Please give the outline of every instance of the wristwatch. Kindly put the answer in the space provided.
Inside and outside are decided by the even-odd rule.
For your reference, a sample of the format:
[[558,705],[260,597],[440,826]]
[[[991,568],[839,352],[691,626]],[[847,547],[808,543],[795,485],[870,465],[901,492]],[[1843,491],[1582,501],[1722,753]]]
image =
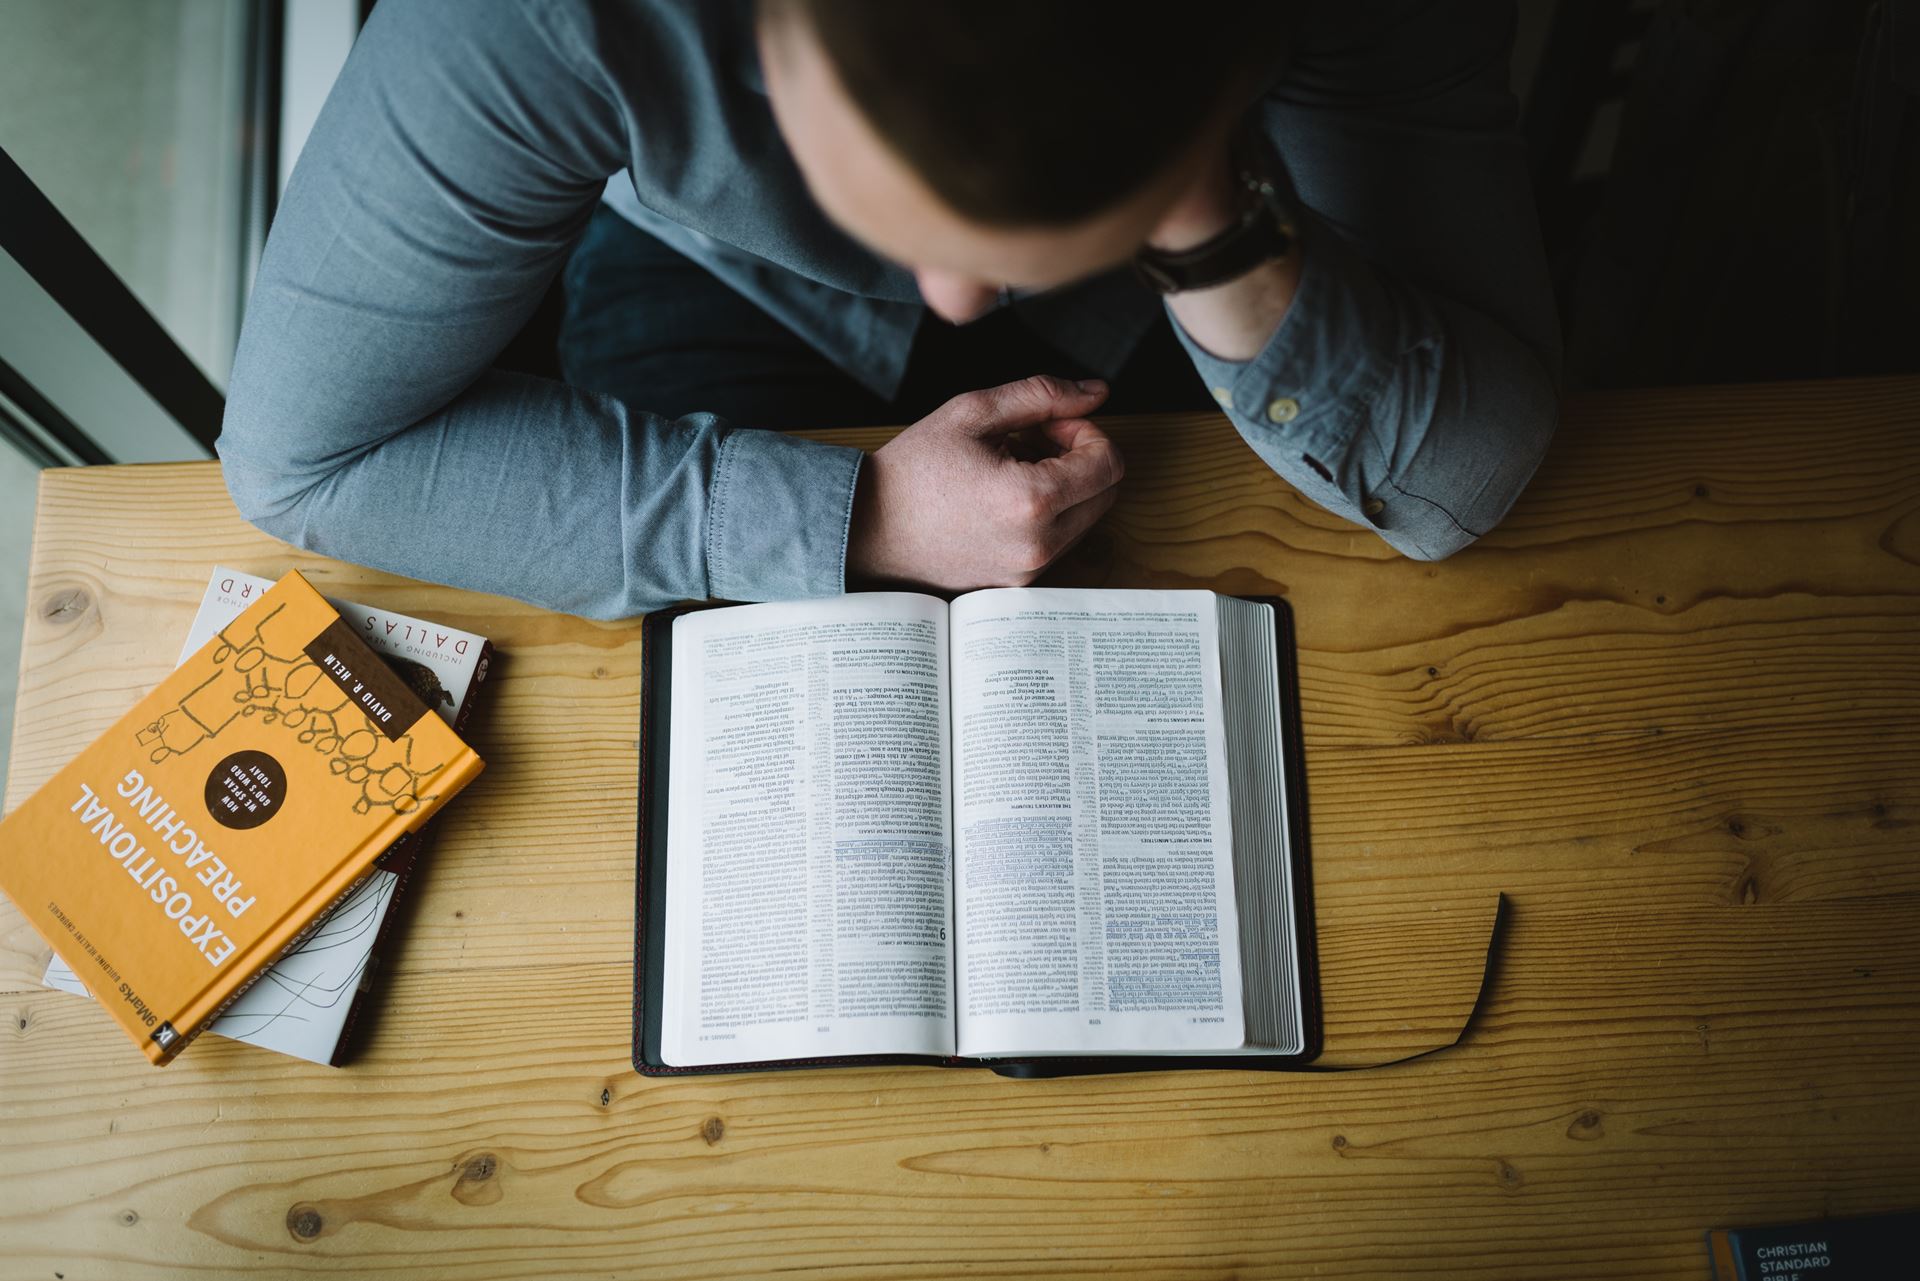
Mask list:
[[1242,213],[1234,225],[1196,246],[1175,252],[1144,247],[1135,253],[1133,265],[1137,276],[1150,288],[1163,295],[1205,288],[1231,281],[1263,263],[1287,256],[1297,239],[1296,228],[1269,167],[1271,159],[1269,143],[1261,136],[1238,142],[1234,149],[1235,168],[1244,189]]

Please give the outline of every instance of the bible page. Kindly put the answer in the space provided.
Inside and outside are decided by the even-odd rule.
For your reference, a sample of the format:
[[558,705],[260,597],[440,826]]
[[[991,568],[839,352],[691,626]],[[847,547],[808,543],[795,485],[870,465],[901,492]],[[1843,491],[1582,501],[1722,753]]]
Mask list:
[[1007,589],[969,593],[951,606],[954,750],[957,1011],[961,1054],[981,1057],[1058,1053],[1182,1053],[1239,1048],[1244,1027],[1215,596],[1210,592]]
[[951,831],[947,757],[947,609],[936,597],[874,592],[820,601],[739,606],[688,613],[674,621],[662,1058],[676,1066],[875,1053],[951,1054],[954,1048],[950,943]]

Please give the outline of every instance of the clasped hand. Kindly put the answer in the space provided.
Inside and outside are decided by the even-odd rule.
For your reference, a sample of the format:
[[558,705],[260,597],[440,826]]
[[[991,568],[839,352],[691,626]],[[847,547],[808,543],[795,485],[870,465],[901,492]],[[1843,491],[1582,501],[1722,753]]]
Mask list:
[[1035,377],[958,396],[899,434],[865,461],[855,497],[848,543],[848,577],[912,582],[945,589],[1027,585],[1082,536],[1114,502],[1124,466],[1112,439],[1085,417],[1107,398],[1104,382]]

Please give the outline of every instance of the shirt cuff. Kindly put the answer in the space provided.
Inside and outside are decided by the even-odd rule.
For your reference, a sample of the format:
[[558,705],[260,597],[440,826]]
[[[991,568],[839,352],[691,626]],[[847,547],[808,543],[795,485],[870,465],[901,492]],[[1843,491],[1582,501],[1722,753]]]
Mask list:
[[1368,443],[1370,418],[1382,418],[1371,434],[1417,435],[1432,413],[1434,386],[1419,350],[1439,342],[1438,329],[1421,323],[1423,311],[1393,289],[1369,263],[1324,224],[1304,219],[1302,273],[1285,317],[1263,349],[1247,362],[1226,361],[1202,349],[1176,322],[1175,328],[1199,372],[1238,430],[1268,464],[1311,500],[1342,517],[1386,533],[1392,525],[1375,493],[1391,473],[1390,451]]
[[1336,455],[1347,451],[1373,397],[1393,375],[1400,352],[1394,319],[1399,310],[1379,274],[1334,232],[1316,221],[1305,228],[1301,276],[1285,317],[1263,349],[1249,362],[1230,362],[1207,353],[1177,326],[1180,336],[1218,400],[1239,425],[1273,444]]
[[1395,549],[1418,559],[1442,559],[1498,525],[1528,482],[1552,440],[1559,412],[1552,377],[1536,353],[1499,324],[1473,309],[1378,270],[1341,238],[1322,226],[1307,239],[1300,284],[1285,317],[1265,347],[1248,363],[1220,361],[1180,336],[1235,426],[1260,456],[1308,499],[1337,515],[1372,530]]
[[864,454],[855,448],[828,445],[772,431],[735,429],[721,440],[710,490],[707,535],[708,587],[713,598],[750,601],[812,598],[837,594],[844,590],[847,538],[855,486]]

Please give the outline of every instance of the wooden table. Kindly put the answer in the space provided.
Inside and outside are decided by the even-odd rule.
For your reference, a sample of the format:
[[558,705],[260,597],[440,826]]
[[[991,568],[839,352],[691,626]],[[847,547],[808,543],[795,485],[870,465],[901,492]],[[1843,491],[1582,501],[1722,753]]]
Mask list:
[[1512,925],[1485,1016],[1462,1048],[1401,1068],[1336,1076],[1180,1073],[1021,1083],[977,1071],[857,1070],[649,1082],[627,1066],[639,626],[582,621],[297,554],[243,525],[211,464],[48,471],[42,483],[8,805],[12,807],[163,675],[214,562],[270,575],[297,566],[328,589],[495,636],[503,654],[476,738],[490,771],[446,813],[353,1065],[330,1071],[214,1039],[155,1071],[85,1002],[38,987],[47,952],[10,906],[0,905],[0,1274],[36,1278],[349,1273],[366,1277],[759,1276],[786,1270],[879,1279],[957,1275],[1705,1277],[1705,1228],[1920,1207],[1920,379],[1618,394],[1576,404],[1536,485],[1501,529],[1449,563],[1419,565],[1306,504],[1212,417],[1115,423],[1130,462],[1126,498],[1058,580],[1285,593],[1296,608],[1330,1045],[1354,1059],[1442,1040],[1471,1000],[1489,901],[1508,893]]

